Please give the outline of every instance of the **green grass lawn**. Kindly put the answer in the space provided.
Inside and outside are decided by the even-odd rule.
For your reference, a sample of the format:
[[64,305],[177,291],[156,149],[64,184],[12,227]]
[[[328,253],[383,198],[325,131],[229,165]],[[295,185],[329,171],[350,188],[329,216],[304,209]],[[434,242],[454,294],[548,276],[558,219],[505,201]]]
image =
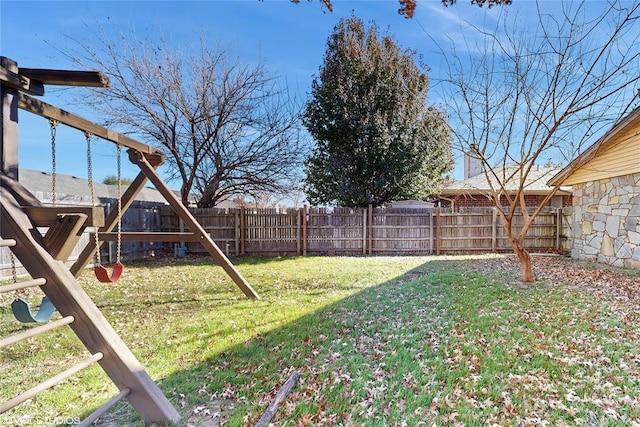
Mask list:
[[[81,279],[84,287],[185,419],[181,425],[251,425],[257,421],[284,382],[297,369],[301,379],[280,408],[274,420],[278,425],[515,425],[582,425],[596,420],[610,426],[640,425],[640,299],[634,292],[638,279],[624,271],[606,270],[578,264],[568,260],[540,258],[535,261],[543,281],[529,285],[518,284],[518,265],[513,257],[327,257],[245,258],[232,260],[262,298],[249,301],[218,268],[205,259],[153,260],[128,266],[118,284],[99,284],[86,273]],[[87,356],[81,344],[65,329],[0,350],[0,401],[5,400]],[[0,417],[0,426],[20,425],[37,420],[64,422],[89,413],[117,392],[100,368],[92,368]],[[0,337],[20,330],[6,299],[0,302]],[[107,415],[109,423],[136,425],[136,414],[124,403]]]

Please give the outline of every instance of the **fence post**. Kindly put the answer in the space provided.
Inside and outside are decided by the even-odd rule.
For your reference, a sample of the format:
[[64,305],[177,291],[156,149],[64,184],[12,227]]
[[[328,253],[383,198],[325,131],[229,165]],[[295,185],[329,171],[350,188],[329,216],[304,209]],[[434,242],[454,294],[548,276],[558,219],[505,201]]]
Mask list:
[[305,256],[307,255],[307,237],[308,229],[307,231],[308,221],[307,217],[308,213],[308,207],[306,204],[303,207],[302,222],[302,255]]
[[301,255],[302,251],[302,246],[301,242],[302,236],[302,218],[301,220],[302,213],[300,209],[296,208],[297,235],[296,236],[296,255]]
[[562,233],[562,207],[561,207],[556,210],[556,237],[555,241],[556,251],[561,254],[561,239],[560,237]]
[[497,207],[494,206],[492,212],[492,252],[497,252]]
[[234,249],[235,253],[235,256],[239,256],[240,252],[240,233],[239,208],[235,207],[237,208],[234,208],[234,240],[235,245]]
[[436,232],[435,239],[436,255],[440,255],[441,249],[441,209],[440,207],[436,207]]
[[430,211],[429,212],[429,254],[433,254],[434,250],[434,219],[433,210],[432,210]]
[[240,211],[239,225],[240,231],[239,229],[240,249],[240,255],[243,256],[247,253],[245,251],[246,229],[245,225],[246,221],[245,212],[245,208],[241,206]]
[[368,214],[368,228],[368,254],[372,256],[373,250],[373,208],[371,204],[369,204],[367,208]]
[[368,227],[367,214],[367,210],[363,209],[362,210],[362,216],[363,220],[362,231],[363,232],[362,239],[362,251],[363,255],[366,255],[368,251]]

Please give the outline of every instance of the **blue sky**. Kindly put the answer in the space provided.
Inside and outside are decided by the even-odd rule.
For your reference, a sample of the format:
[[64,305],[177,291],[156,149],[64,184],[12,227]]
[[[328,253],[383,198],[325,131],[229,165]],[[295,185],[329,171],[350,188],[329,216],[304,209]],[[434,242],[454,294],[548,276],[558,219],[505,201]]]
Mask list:
[[[72,38],[90,39],[93,31],[102,28],[114,37],[121,33],[128,34],[135,33],[138,39],[160,33],[177,46],[195,45],[201,34],[209,41],[231,45],[236,53],[247,63],[262,57],[270,72],[285,79],[291,90],[306,99],[313,76],[321,65],[328,35],[340,18],[354,15],[366,21],[374,20],[382,30],[388,30],[402,47],[415,49],[432,69],[431,76],[437,80],[440,60],[431,37],[444,43],[449,39],[462,42],[473,35],[466,28],[465,19],[480,25],[494,25],[503,8],[481,9],[461,0],[454,7],[444,8],[438,0],[420,0],[414,19],[405,19],[397,14],[398,4],[396,0],[333,1],[335,10],[330,14],[318,1],[293,4],[286,0],[188,1],[0,1],[0,54],[16,61],[21,67],[71,69],[71,65],[61,52],[73,46]],[[49,126],[46,120],[21,111],[19,132],[20,138],[19,155],[21,168],[51,171]],[[87,177],[84,138],[81,132],[61,128],[58,132],[57,172],[83,177]],[[116,172],[115,147],[105,142],[94,149],[94,176],[97,182]],[[73,112],[78,110],[65,103],[68,90],[61,92],[50,86],[43,100]],[[509,11],[527,17],[535,10],[535,4],[528,0],[515,0]],[[136,168],[123,161],[124,177],[133,177],[137,172]],[[460,179],[462,159],[456,159],[458,164],[454,176]],[[432,102],[439,103],[437,92],[433,89]],[[541,3],[549,8],[553,7],[553,1]]]

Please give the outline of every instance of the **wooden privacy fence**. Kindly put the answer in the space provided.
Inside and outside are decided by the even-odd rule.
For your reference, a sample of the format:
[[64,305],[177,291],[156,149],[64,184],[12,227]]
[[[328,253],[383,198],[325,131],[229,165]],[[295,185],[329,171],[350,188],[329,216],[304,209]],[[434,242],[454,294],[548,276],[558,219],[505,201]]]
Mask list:
[[[160,210],[167,204],[154,202],[135,201],[122,217],[123,231],[160,232],[162,227]],[[162,242],[122,242],[121,256],[123,260],[133,260],[143,258],[157,251],[159,252],[165,249]],[[79,238],[78,243],[72,251],[67,260],[67,264],[70,265],[77,260],[82,249],[91,241],[90,234],[94,229],[88,227]],[[9,248],[0,247],[0,279],[12,276],[12,264]],[[114,262],[116,257],[116,241],[111,241],[101,246],[101,259],[110,264]],[[104,205],[107,213],[116,208],[118,200],[112,199],[105,199],[101,201]],[[18,260],[15,260],[16,274],[23,275],[26,271]],[[76,205],[85,205],[90,206],[90,202],[79,199],[74,201]],[[65,206],[62,202],[58,206]]]
[[[485,209],[469,212],[456,212],[434,209],[350,208],[254,209],[191,209],[192,213],[226,255],[318,255],[322,254],[337,255],[408,255],[507,252],[511,250],[496,209]],[[571,207],[543,212],[530,229],[525,244],[530,251],[568,253],[571,248],[569,224]],[[180,220],[167,205],[151,202],[136,202],[123,216],[123,231],[181,232]],[[138,259],[160,251],[174,252],[173,244],[158,242],[123,242],[122,253],[123,260]],[[12,271],[8,248],[0,248],[0,278],[11,276]],[[109,242],[101,248],[102,259],[113,262],[115,254],[115,242]],[[68,258],[69,263],[76,260],[80,249],[89,241],[89,229],[81,237],[78,245]],[[198,243],[186,243],[190,253],[207,253]],[[25,272],[18,261],[16,267],[18,275]],[[523,219],[520,215],[515,222],[517,231]]]
[[[299,209],[191,209],[192,213],[220,248],[228,255],[272,254],[289,255],[325,254],[334,255],[372,254],[389,255],[411,255],[492,252],[510,252],[511,248],[497,210],[487,209],[469,212],[452,212],[441,209],[347,208],[305,208]],[[571,208],[547,210],[538,216],[529,230],[525,245],[530,251],[551,252],[570,252],[569,229]],[[177,217],[164,208],[161,212],[163,232],[181,231],[181,225]],[[197,243],[187,243],[188,250],[193,253],[205,252]],[[521,215],[515,217],[515,231],[520,230],[524,220]]]

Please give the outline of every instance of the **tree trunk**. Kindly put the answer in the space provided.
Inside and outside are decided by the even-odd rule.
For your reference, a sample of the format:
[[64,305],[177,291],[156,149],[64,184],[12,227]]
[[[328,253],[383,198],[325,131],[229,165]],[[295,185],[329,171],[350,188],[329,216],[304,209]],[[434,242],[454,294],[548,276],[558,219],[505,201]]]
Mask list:
[[518,247],[514,249],[520,261],[522,270],[522,276],[521,281],[525,283],[529,283],[535,281],[533,277],[532,270],[531,256],[527,250],[520,246],[516,246]]
[[187,207],[189,206],[189,201],[190,187],[187,186],[183,184],[181,187],[181,192],[180,190],[182,204]]
[[507,218],[501,216],[505,230],[511,246],[514,252],[520,261],[522,270],[522,274],[521,281],[525,283],[530,283],[535,281],[532,272],[532,263],[530,254],[524,247],[524,240],[527,231],[532,221],[531,220],[524,224],[523,229],[520,236],[514,236],[511,222],[512,218]]

